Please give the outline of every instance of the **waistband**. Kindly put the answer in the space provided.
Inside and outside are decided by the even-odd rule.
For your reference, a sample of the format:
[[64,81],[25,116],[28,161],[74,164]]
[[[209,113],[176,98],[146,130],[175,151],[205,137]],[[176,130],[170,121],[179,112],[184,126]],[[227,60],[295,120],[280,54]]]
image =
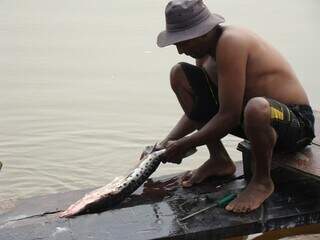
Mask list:
[[286,105],[290,108],[294,108],[298,109],[302,111],[309,111],[313,112],[313,111],[310,105],[306,105],[292,104],[291,104]]

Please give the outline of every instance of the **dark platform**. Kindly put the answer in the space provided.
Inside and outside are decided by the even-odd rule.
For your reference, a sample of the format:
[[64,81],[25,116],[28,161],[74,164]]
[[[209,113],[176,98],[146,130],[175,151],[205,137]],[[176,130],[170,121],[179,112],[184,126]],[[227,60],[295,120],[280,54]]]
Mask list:
[[[320,223],[320,183],[316,179],[307,177],[282,168],[273,169],[273,176],[276,186],[275,192],[258,210],[247,214],[236,214],[230,213],[220,208],[213,209],[194,217],[182,224],[178,220],[191,212],[204,206],[215,199],[229,192],[239,192],[246,184],[245,179],[212,179],[201,185],[190,189],[182,189],[177,183],[177,176],[170,176],[157,179],[150,179],[129,198],[117,208],[98,214],[91,214],[79,216],[73,219],[61,219],[57,218],[57,212],[63,210],[71,203],[79,199],[87,190],[69,192],[37,197],[13,203],[8,202],[0,204],[0,240],[6,240],[21,239],[25,240],[52,239],[72,240],[77,239],[119,239],[123,240],[146,239],[220,239],[226,237],[238,236],[284,228],[290,228],[307,224]],[[238,163],[236,176],[242,176],[242,165]]]

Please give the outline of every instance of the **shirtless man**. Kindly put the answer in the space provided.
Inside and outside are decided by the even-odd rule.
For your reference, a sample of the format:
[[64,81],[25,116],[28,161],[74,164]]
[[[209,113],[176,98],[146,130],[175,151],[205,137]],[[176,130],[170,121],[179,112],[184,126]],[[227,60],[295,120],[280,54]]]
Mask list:
[[179,54],[185,54],[196,59],[196,65],[185,63],[179,63],[172,68],[170,76],[171,86],[177,97],[179,102],[185,113],[168,135],[159,145],[166,148],[166,162],[180,163],[183,155],[192,147],[207,145],[211,157],[200,167],[184,176],[181,183],[185,188],[200,183],[210,176],[221,176],[232,175],[235,171],[235,166],[221,142],[221,138],[230,133],[248,139],[251,143],[254,164],[253,177],[244,191],[234,200],[226,206],[227,210],[235,212],[248,212],[257,208],[274,192],[274,185],[270,176],[270,169],[272,154],[275,149],[281,151],[295,151],[308,145],[314,137],[314,117],[306,94],[289,64],[279,52],[257,35],[247,30],[238,27],[218,25],[225,21],[221,16],[211,13],[201,0],[172,0],[166,7],[166,30],[159,34],[157,45],[162,47],[174,44]]

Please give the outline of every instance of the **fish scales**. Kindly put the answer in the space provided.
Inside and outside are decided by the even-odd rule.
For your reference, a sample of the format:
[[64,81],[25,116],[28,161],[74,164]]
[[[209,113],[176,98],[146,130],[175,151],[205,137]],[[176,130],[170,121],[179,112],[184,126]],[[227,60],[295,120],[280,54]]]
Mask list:
[[143,161],[125,178],[116,178],[110,183],[103,187],[97,189],[87,194],[81,199],[72,205],[66,210],[60,214],[60,217],[72,217],[79,214],[88,213],[100,212],[106,210],[115,205],[121,202],[143,184],[156,169],[157,169],[161,162],[161,155],[165,153],[165,149],[160,149],[162,150],[155,151],[147,155]]
[[[75,203],[71,205],[68,209],[62,212],[59,216],[62,217],[72,217],[80,214],[87,213],[91,213],[100,212],[109,209],[122,201],[129,196],[147,180],[153,172],[157,169],[160,164],[162,159],[162,155],[165,153],[166,149],[154,150],[157,148],[155,146],[145,150],[145,154],[138,166],[134,169],[124,178],[118,177],[108,184],[89,193]],[[188,151],[184,157],[190,156],[192,154],[196,152],[196,148],[193,148]]]

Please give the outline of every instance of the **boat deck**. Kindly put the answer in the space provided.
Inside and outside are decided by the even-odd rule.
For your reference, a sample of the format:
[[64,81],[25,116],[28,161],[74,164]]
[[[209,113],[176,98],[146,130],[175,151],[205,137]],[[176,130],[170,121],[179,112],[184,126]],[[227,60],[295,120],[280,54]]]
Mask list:
[[[275,192],[258,210],[245,214],[238,214],[230,213],[221,208],[215,208],[194,217],[182,223],[178,220],[192,212],[198,210],[225,194],[231,192],[238,192],[247,185],[245,179],[210,179],[203,184],[189,189],[183,189],[177,183],[177,176],[170,176],[157,179],[150,179],[129,198],[117,208],[97,214],[82,215],[72,219],[61,219],[57,217],[57,212],[65,209],[68,205],[82,197],[87,190],[76,191],[31,198],[14,203],[2,203],[0,215],[0,239],[12,240],[17,239],[29,240],[44,239],[62,239],[66,240],[83,239],[140,239],[218,239],[299,226],[307,224],[315,224],[320,222],[320,181],[283,168],[276,168],[272,173],[276,186]],[[239,170],[234,177],[241,176],[243,171]],[[242,169],[239,163],[237,169]]]

